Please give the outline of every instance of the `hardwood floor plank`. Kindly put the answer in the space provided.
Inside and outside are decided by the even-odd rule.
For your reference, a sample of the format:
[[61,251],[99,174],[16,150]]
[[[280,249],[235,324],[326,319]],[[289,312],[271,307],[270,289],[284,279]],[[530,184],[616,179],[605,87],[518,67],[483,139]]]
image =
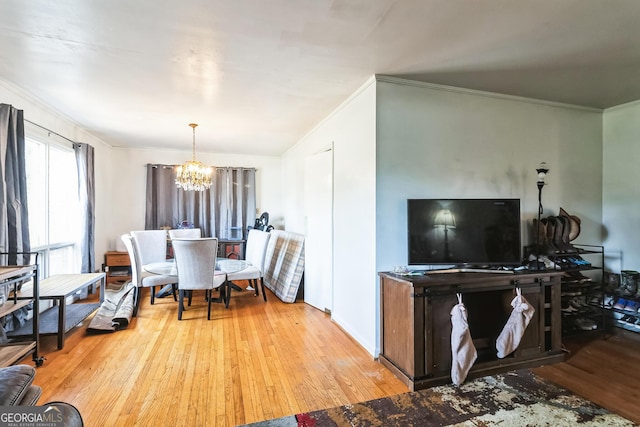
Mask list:
[[[388,370],[375,360],[324,313],[303,303],[284,304],[269,292],[267,302],[249,292],[233,292],[229,309],[218,303],[212,305],[212,319],[207,321],[206,304],[200,295],[195,294],[192,307],[187,307],[182,321],[177,321],[177,303],[171,298],[158,299],[152,307],[146,291],[139,314],[125,330],[103,335],[85,335],[88,321],[68,334],[64,349],[57,350],[55,337],[43,337],[42,352],[46,358],[44,365],[38,368],[35,381],[44,390],[39,404],[51,401],[66,401],[80,410],[87,426],[233,426],[402,393],[409,390]],[[566,362],[535,369],[536,373],[614,412],[640,423],[638,384],[640,380],[640,344],[624,338],[601,339],[567,344],[572,351]],[[32,364],[29,358],[20,363]]]
[[637,367],[640,360],[640,342],[616,336],[586,336],[568,339],[567,346],[570,351],[565,362],[534,369],[535,373],[609,410],[640,424],[640,407],[636,404],[640,399],[640,393],[637,386],[640,380],[640,371]]

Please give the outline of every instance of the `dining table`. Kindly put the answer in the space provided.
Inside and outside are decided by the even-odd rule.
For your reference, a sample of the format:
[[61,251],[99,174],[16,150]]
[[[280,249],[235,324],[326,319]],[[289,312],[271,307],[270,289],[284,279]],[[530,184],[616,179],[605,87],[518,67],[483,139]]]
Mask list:
[[[216,258],[215,270],[223,272],[228,274],[237,272],[246,268],[251,264],[247,261],[229,258]],[[164,261],[151,263],[143,266],[144,270],[150,273],[155,274],[173,276],[178,276],[177,269],[173,259]]]
[[[143,266],[143,269],[148,273],[178,277],[177,269],[173,259],[169,259],[165,261],[150,263]],[[215,270],[223,272],[228,274],[237,272],[247,268],[250,264],[248,261],[231,258],[216,258]],[[156,298],[161,298],[171,294],[172,290],[171,284],[164,287],[155,294]],[[242,291],[242,288],[234,284],[230,285],[237,291]]]

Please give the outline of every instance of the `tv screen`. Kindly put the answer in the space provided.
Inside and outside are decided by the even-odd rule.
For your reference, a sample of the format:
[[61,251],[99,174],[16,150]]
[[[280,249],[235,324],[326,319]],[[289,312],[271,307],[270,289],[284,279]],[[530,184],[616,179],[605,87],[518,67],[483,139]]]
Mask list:
[[520,199],[408,199],[408,264],[416,265],[442,264],[472,266],[495,265],[521,265],[521,234]]

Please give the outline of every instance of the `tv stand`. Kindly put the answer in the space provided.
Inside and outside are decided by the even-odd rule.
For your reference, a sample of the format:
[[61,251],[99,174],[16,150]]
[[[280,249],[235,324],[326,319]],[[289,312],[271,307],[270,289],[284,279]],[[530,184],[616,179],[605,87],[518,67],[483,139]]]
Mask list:
[[512,270],[499,269],[481,268],[461,267],[459,268],[454,268],[438,270],[429,270],[424,272],[424,274],[429,274],[452,273],[485,273],[489,274],[494,273],[503,273],[512,274],[515,272]]
[[[380,272],[381,311],[380,320],[380,362],[389,369],[413,391],[451,382],[451,310],[457,302],[456,294],[461,292],[468,314],[468,320],[471,336],[478,353],[478,358],[468,374],[468,379],[517,369],[540,366],[564,360],[561,339],[561,271],[532,272],[517,272],[507,275],[490,272],[450,272],[444,275],[434,271],[427,275],[405,276],[388,272]],[[502,359],[497,357],[496,340],[506,323],[512,310],[510,303],[515,296],[515,287],[520,287],[523,295],[536,310],[516,351]]]

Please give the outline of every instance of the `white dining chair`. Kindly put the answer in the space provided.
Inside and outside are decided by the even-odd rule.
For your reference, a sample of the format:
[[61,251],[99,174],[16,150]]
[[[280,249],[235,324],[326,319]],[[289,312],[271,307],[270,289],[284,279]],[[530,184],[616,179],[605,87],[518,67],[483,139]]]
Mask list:
[[[134,245],[140,257],[141,263],[143,269],[148,265],[154,263],[166,261],[169,252],[168,237],[165,230],[136,230],[130,232],[134,242]],[[162,297],[167,296],[170,292],[173,293],[174,289],[169,287],[164,287],[157,292],[153,297]]]
[[184,304],[184,298],[188,294],[188,305],[191,306],[192,300],[192,294],[194,290],[204,290],[206,299],[208,303],[208,321],[211,317],[212,289],[219,289],[220,297],[215,301],[224,303],[228,309],[228,286],[225,273],[215,271],[218,242],[218,238],[199,238],[195,239],[176,239],[172,240],[174,251],[175,261],[178,277],[178,298],[179,302],[178,319],[182,321],[182,314],[185,309]]
[[142,266],[141,259],[135,244],[133,237],[129,234],[125,234],[120,237],[126,248],[130,258],[132,283],[135,285],[135,303],[133,316],[137,316],[140,304],[142,288],[146,287],[150,288],[151,297],[150,295],[151,304],[153,305],[155,301],[155,290],[156,286],[162,286],[171,285],[172,292],[175,300],[177,300],[175,291],[176,277],[174,276],[156,274],[145,272]]
[[139,255],[142,266],[152,263],[165,261],[167,252],[167,234],[165,230],[138,230],[130,232]]
[[201,228],[186,228],[184,229],[172,229],[168,230],[169,237],[170,239],[179,238],[202,238]]
[[255,229],[251,229],[248,234],[245,255],[245,260],[250,263],[248,267],[237,272],[227,274],[227,279],[230,283],[241,280],[248,280],[250,285],[255,291],[255,296],[259,296],[258,289],[259,284],[262,291],[264,301],[268,300],[267,299],[264,286],[263,277],[265,259],[270,233]]

